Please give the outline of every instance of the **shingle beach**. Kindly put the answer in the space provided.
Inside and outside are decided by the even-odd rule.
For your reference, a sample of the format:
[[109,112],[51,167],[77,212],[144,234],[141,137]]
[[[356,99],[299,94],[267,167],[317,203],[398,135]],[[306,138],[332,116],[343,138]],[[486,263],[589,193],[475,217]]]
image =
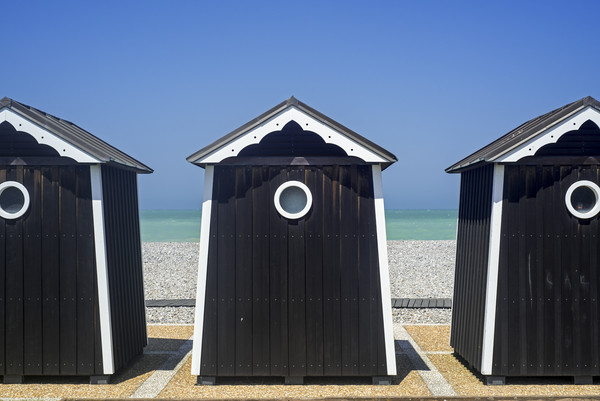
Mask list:
[[[392,298],[448,298],[452,297],[456,241],[450,240],[444,241],[388,241],[388,255]],[[199,244],[192,242],[143,242],[143,252],[145,295],[146,299],[195,299],[198,263]],[[394,321],[414,324],[425,323],[450,323],[450,309],[393,309]],[[178,324],[193,324],[194,307],[147,307],[147,323]]]

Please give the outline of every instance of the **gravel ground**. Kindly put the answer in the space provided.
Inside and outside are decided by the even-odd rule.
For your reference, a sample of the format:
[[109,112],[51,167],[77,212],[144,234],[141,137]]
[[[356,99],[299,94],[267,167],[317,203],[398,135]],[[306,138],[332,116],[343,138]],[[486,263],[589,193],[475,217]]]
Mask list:
[[[455,241],[388,241],[388,253],[390,273],[391,294],[393,298],[452,298],[455,251]],[[144,267],[145,299],[186,299],[195,298],[198,262],[199,244],[190,242],[168,243],[160,243],[144,242],[142,249]],[[394,309],[393,313],[394,321],[404,323],[450,323],[450,309]],[[147,323],[179,324],[192,324],[194,317],[194,307],[162,307],[160,308],[147,308]]]

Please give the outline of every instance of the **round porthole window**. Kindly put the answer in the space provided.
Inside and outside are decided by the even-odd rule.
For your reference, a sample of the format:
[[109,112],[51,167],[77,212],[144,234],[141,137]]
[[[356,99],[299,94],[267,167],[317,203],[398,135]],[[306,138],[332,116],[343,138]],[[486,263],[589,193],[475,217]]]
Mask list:
[[312,203],[312,196],[310,191],[306,185],[298,181],[288,181],[277,188],[274,197],[274,201],[277,211],[284,217],[290,219],[297,219],[302,217],[310,210]]
[[30,199],[28,191],[21,183],[14,181],[6,181],[0,185],[0,217],[7,219],[15,219],[21,217],[28,209],[30,203]]
[[593,217],[600,212],[600,187],[593,182],[585,180],[577,181],[568,188],[565,198],[566,205],[570,213],[576,217],[583,219],[588,219]]

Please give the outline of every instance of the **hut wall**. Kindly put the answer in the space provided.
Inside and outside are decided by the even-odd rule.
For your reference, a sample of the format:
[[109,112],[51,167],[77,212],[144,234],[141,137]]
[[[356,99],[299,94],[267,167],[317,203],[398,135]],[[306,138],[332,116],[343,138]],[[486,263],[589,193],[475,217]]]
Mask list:
[[1,166],[0,171],[0,183],[9,180],[23,183],[30,195],[30,208],[23,217],[13,220],[0,219],[0,375],[90,375],[102,373],[102,355],[100,347],[93,226],[89,166],[36,167],[28,166]]
[[451,331],[451,346],[474,367],[481,371],[486,292],[491,214],[492,203],[493,164],[461,173],[460,200],[458,222],[456,263]]
[[137,186],[137,176],[135,172],[102,165],[102,189],[103,195],[107,264],[108,272],[114,365],[115,372],[134,357],[143,352],[143,348],[147,343],[147,338],[144,299],[143,276]]
[[585,166],[505,166],[505,179],[496,317],[496,330],[494,342],[493,375],[600,375],[599,346],[598,341],[600,316],[598,305],[600,248],[596,245],[600,236],[598,219],[579,220],[570,214],[565,205],[565,193],[572,182],[582,179],[600,183],[600,167],[596,165]]
[[[376,234],[372,168],[368,165],[346,166],[215,166],[206,287],[200,375],[205,376],[267,375],[271,376],[370,375],[387,375]],[[297,180],[306,184],[312,193],[313,203],[308,215],[298,220],[287,220],[278,214],[273,203],[273,196],[278,186],[288,180]]]

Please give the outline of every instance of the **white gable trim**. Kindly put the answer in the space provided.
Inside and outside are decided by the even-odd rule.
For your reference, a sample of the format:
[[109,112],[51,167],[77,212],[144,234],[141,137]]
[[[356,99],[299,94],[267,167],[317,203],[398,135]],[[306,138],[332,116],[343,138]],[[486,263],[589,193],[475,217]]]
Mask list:
[[509,162],[515,162],[525,157],[534,155],[540,148],[548,144],[555,143],[561,136],[570,131],[579,129],[584,122],[590,120],[600,127],[600,112],[591,106],[589,106],[584,109],[572,115],[558,124],[543,130],[528,141],[516,148],[506,153],[491,161],[500,163]]
[[100,161],[79,149],[42,127],[36,124],[7,108],[2,109],[4,110],[0,110],[0,123],[7,121],[18,131],[25,132],[35,138],[38,143],[48,145],[57,151],[60,156],[68,157],[80,163],[99,163]]
[[229,157],[237,156],[241,150],[251,145],[257,144],[268,134],[272,132],[281,130],[288,122],[293,121],[297,122],[303,129],[314,132],[320,136],[326,143],[334,144],[340,147],[350,156],[354,156],[359,158],[366,162],[379,163],[389,162],[362,145],[359,144],[345,135],[307,114],[296,107],[290,106],[268,120],[237,138],[220,147],[195,163],[200,164],[216,164]]

